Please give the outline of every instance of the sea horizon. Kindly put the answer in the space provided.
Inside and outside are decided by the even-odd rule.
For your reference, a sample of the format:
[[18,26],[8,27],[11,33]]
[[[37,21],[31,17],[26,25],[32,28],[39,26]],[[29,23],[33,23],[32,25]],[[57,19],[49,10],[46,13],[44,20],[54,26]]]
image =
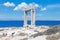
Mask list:
[[[7,20],[9,21],[5,20],[0,20],[0,27],[23,27],[24,23],[24,20]],[[36,20],[35,23],[36,26],[40,26],[44,25],[45,26],[49,26],[60,25],[60,21],[52,20]],[[30,19],[29,21],[28,19],[28,25],[32,24],[31,23]]]

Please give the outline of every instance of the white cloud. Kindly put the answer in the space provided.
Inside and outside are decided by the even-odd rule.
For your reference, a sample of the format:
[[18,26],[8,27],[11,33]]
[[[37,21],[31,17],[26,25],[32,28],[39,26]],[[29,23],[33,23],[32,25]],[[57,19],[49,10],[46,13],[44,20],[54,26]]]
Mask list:
[[[28,4],[24,2],[22,2],[22,3],[15,7],[14,10],[18,10],[26,8],[37,7],[40,5],[33,3],[35,4],[32,3]],[[34,5],[34,6],[33,7],[33,5]]]
[[48,9],[46,8],[41,8],[41,11],[46,11]]
[[18,10],[22,8],[26,8],[28,5],[24,2],[22,2],[22,3],[15,7],[14,10]]
[[39,7],[39,5],[35,3],[31,3],[28,5],[31,9],[31,7],[37,7],[35,8]]
[[9,7],[10,5],[11,7],[16,5],[12,2],[10,3],[11,2],[7,2],[2,5]]

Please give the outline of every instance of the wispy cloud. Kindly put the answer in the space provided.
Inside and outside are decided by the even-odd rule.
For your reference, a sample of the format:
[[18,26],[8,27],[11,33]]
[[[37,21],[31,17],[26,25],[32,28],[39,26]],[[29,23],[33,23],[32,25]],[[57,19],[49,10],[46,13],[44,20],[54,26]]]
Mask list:
[[7,2],[2,5],[9,7],[11,6],[12,7],[16,5],[12,2]]
[[[24,2],[22,2],[22,3],[15,7],[14,10],[18,10],[26,8],[38,7],[39,5],[35,3],[32,3],[28,4]],[[34,6],[33,7],[33,5],[34,5]]]
[[60,8],[60,4],[50,4],[52,5],[47,5],[47,8]]
[[60,4],[50,4],[52,5],[48,5],[45,7],[40,7],[41,9],[39,10],[43,11],[46,11],[48,9],[60,8]]
[[45,7],[40,9],[42,10],[40,11],[46,11],[48,9]]

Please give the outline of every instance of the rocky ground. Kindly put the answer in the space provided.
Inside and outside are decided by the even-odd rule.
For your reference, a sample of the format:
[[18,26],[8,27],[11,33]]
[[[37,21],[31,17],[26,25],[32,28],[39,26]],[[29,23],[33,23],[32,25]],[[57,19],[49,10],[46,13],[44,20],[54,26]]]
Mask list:
[[35,27],[21,27],[19,28],[15,27],[11,27],[7,28],[9,27],[5,28],[0,28],[0,40],[60,40],[60,26],[56,25],[57,26],[50,26],[52,27],[47,26],[43,26]]

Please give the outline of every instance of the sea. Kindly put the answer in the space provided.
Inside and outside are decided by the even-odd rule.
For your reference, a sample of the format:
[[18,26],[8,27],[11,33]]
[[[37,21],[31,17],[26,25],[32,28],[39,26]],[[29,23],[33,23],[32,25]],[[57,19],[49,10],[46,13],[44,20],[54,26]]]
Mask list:
[[[22,19],[21,21],[17,20],[12,20],[10,21],[0,21],[0,27],[23,27],[24,23],[24,21]],[[38,19],[35,23],[36,26],[40,26],[44,25],[45,26],[49,26],[60,25],[60,21],[48,21],[44,20],[46,21],[39,20]],[[31,21],[28,21],[29,26],[31,23]]]

